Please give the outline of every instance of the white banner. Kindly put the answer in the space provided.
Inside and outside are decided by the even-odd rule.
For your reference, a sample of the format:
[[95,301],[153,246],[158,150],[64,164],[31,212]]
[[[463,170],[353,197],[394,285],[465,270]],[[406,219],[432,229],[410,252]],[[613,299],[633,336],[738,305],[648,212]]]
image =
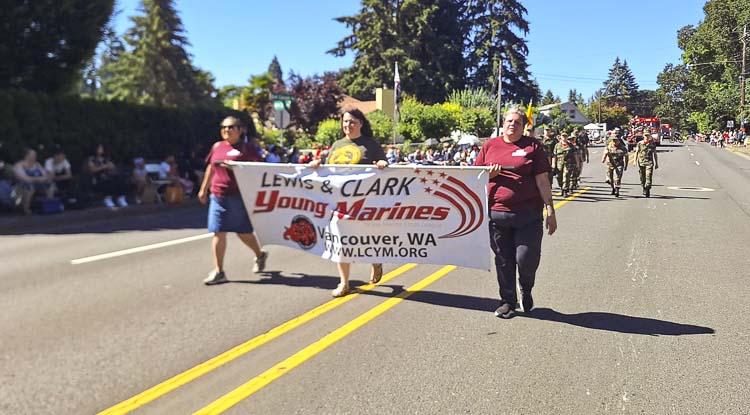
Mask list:
[[243,200],[256,232],[263,244],[276,244],[301,250],[333,261],[360,262],[448,264],[485,270],[490,270],[490,255],[486,187],[489,177],[484,169],[429,166],[390,167],[382,170],[366,166],[324,166],[314,169],[301,165],[286,165],[263,163],[232,162],[232,167],[239,184]]

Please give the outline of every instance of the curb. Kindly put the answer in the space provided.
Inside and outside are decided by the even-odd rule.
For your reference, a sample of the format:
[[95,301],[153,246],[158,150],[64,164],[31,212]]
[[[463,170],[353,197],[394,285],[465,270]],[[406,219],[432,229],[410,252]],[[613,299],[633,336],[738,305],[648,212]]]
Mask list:
[[193,209],[197,209],[202,206],[197,199],[191,199],[178,205],[162,204],[132,205],[126,208],[111,209],[106,207],[96,207],[80,210],[70,210],[59,214],[43,215],[36,214],[28,216],[16,214],[0,214],[0,235],[16,235],[54,230],[58,227],[85,224],[96,222],[136,217],[159,213],[168,214]]

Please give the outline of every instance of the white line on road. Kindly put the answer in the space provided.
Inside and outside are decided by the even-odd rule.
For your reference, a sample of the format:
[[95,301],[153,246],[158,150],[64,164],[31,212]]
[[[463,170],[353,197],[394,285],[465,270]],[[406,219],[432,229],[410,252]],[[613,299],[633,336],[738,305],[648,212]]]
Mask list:
[[199,235],[163,242],[123,250],[87,257],[70,260],[71,265],[77,265],[122,256],[161,248],[199,240],[208,238],[212,236],[212,233],[208,233]]
[[700,166],[700,163],[697,161],[695,161],[695,164],[699,166]]

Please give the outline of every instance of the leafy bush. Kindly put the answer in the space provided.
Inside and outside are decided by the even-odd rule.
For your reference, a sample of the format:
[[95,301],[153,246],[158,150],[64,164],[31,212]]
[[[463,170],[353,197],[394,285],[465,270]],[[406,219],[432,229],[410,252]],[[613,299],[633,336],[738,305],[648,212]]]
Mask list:
[[391,142],[393,138],[393,125],[394,123],[393,119],[382,111],[376,111],[366,115],[372,127],[374,138],[378,140],[382,144],[386,144]]
[[486,109],[491,111],[495,108],[497,104],[495,99],[488,91],[483,88],[476,89],[453,90],[448,97],[448,102],[459,105],[461,107],[467,109]]
[[411,98],[404,98],[404,99],[400,106],[400,116],[398,128],[399,134],[404,137],[405,140],[414,141],[421,141],[426,138],[422,132],[420,125],[420,119],[422,118],[425,107],[425,105]]
[[330,119],[321,122],[318,126],[317,131],[315,137],[315,141],[320,144],[327,146],[331,145],[337,140],[343,137],[341,129],[339,120],[335,119]]
[[450,136],[451,132],[458,127],[458,121],[457,116],[461,113],[443,104],[434,104],[436,105],[426,106],[419,121],[419,127],[424,138],[440,138]]
[[462,132],[472,134],[478,137],[487,137],[492,134],[495,127],[495,117],[492,111],[485,108],[469,108],[463,110],[460,115],[459,128]]
[[116,101],[101,101],[71,96],[56,96],[19,90],[0,90],[0,138],[3,150],[3,158],[7,161],[14,161],[20,158],[22,149],[26,147],[41,149],[40,158],[50,157],[49,150],[56,143],[64,148],[72,165],[77,169],[90,154],[95,144],[103,143],[117,163],[129,163],[135,156],[156,159],[168,153],[179,154],[200,146],[206,152],[213,142],[220,139],[219,122],[229,114],[237,117],[250,126],[250,135],[255,135],[252,121],[246,113],[220,107],[167,108],[140,105]]

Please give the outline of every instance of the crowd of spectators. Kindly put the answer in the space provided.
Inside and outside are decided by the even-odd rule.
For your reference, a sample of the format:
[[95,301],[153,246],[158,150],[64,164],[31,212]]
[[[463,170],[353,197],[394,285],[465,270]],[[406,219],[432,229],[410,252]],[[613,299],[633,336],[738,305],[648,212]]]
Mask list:
[[[206,167],[203,158],[206,149],[199,146],[179,154],[169,153],[157,160],[147,160],[141,156],[130,160],[124,160],[116,154],[110,154],[106,146],[101,143],[92,148],[89,155],[78,169],[70,163],[63,148],[56,146],[50,150],[28,148],[24,150],[21,159],[16,161],[6,160],[0,154],[0,211],[9,212],[15,211],[28,215],[34,212],[45,212],[41,207],[46,200],[61,204],[60,210],[104,206],[113,210],[125,208],[132,204],[167,202],[176,202],[195,197]],[[389,164],[415,164],[457,166],[473,164],[479,151],[479,145],[459,145],[453,142],[446,142],[437,145],[404,147],[388,145],[385,149]],[[256,143],[264,162],[277,163],[306,164],[314,160],[325,160],[329,149],[318,144],[312,149],[287,148],[274,144]],[[42,164],[39,153],[47,157]]]

